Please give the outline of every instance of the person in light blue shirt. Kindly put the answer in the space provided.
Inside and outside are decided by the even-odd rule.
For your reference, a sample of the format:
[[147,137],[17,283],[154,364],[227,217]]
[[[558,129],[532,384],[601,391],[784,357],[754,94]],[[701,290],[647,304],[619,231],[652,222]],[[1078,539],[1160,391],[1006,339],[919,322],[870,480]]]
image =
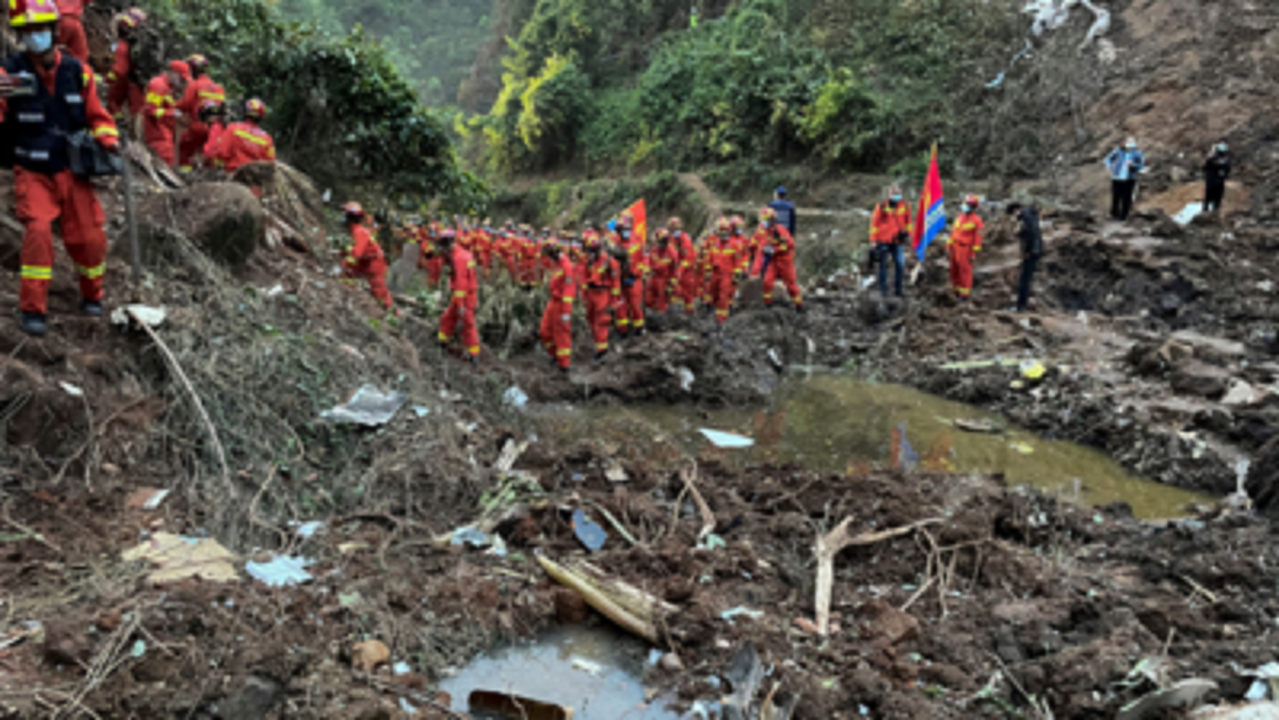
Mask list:
[[775,189],[774,200],[768,206],[776,211],[778,216],[777,223],[786,228],[792,237],[796,237],[797,214],[795,205],[787,199],[787,191],[785,187],[779,187]]
[[1116,148],[1106,159],[1105,164],[1112,180],[1112,202],[1111,215],[1115,220],[1125,221],[1131,211],[1139,174],[1145,167],[1145,161],[1135,138],[1129,137],[1123,147]]

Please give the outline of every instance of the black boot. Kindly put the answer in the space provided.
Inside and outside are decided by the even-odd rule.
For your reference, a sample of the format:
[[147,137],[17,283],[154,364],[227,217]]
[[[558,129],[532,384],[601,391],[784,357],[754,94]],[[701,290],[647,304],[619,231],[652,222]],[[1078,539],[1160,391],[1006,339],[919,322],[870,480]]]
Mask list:
[[594,362],[598,364],[607,354],[608,350],[600,350],[596,352],[594,358]]
[[102,303],[98,301],[83,300],[81,304],[81,310],[83,315],[90,317],[98,318],[103,316],[104,311]]
[[566,367],[559,367],[560,374],[564,376],[564,377],[568,377],[570,373],[570,368]]
[[47,333],[46,315],[37,313],[31,313],[23,311],[20,316],[20,326],[23,331],[32,336],[41,337]]
[[806,310],[804,304],[796,304],[795,309],[796,313],[801,314],[805,314]]

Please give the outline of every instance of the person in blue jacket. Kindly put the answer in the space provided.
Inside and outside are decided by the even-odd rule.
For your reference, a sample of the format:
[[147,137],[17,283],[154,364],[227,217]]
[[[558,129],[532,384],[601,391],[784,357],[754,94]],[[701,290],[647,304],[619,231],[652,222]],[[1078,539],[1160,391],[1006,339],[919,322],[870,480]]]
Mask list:
[[1106,158],[1105,165],[1112,178],[1112,200],[1111,215],[1116,220],[1125,221],[1131,211],[1139,175],[1145,167],[1145,161],[1135,138],[1129,137],[1123,147],[1117,148]]
[[794,204],[787,200],[787,191],[785,187],[778,186],[775,191],[775,199],[767,206],[777,211],[777,223],[786,228],[793,238],[796,234],[796,221],[797,217],[796,208]]

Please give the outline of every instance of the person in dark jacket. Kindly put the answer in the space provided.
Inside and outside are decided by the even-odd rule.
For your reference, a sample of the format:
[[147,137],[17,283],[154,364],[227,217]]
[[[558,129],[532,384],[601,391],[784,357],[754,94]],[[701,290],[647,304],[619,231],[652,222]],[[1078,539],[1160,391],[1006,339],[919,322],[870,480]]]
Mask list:
[[1205,196],[1203,208],[1204,212],[1220,211],[1224,195],[1226,182],[1230,175],[1232,161],[1226,139],[1222,138],[1218,142],[1205,162],[1203,169],[1205,184]]
[[797,213],[795,205],[787,199],[787,191],[785,187],[780,186],[775,190],[774,201],[768,205],[777,212],[777,224],[785,228],[792,236],[796,238]]
[[1018,219],[1019,223],[1017,234],[1020,241],[1022,256],[1022,267],[1018,291],[1017,304],[1013,310],[1018,313],[1027,311],[1033,279],[1038,263],[1044,252],[1044,246],[1037,209],[1032,206],[1025,206],[1019,203],[1010,203],[1007,209],[1009,215]]

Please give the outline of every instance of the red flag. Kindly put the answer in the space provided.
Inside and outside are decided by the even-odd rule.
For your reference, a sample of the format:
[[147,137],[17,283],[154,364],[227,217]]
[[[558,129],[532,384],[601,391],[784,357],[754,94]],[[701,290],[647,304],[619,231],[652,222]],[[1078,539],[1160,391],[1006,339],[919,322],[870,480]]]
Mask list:
[[935,143],[932,148],[930,166],[919,202],[913,240],[917,258],[923,262],[928,245],[945,229],[944,193],[938,165],[937,147]]
[[645,200],[641,198],[628,208],[625,213],[630,215],[633,220],[633,231],[636,237],[640,238],[642,244],[646,244],[647,240],[647,217]]

